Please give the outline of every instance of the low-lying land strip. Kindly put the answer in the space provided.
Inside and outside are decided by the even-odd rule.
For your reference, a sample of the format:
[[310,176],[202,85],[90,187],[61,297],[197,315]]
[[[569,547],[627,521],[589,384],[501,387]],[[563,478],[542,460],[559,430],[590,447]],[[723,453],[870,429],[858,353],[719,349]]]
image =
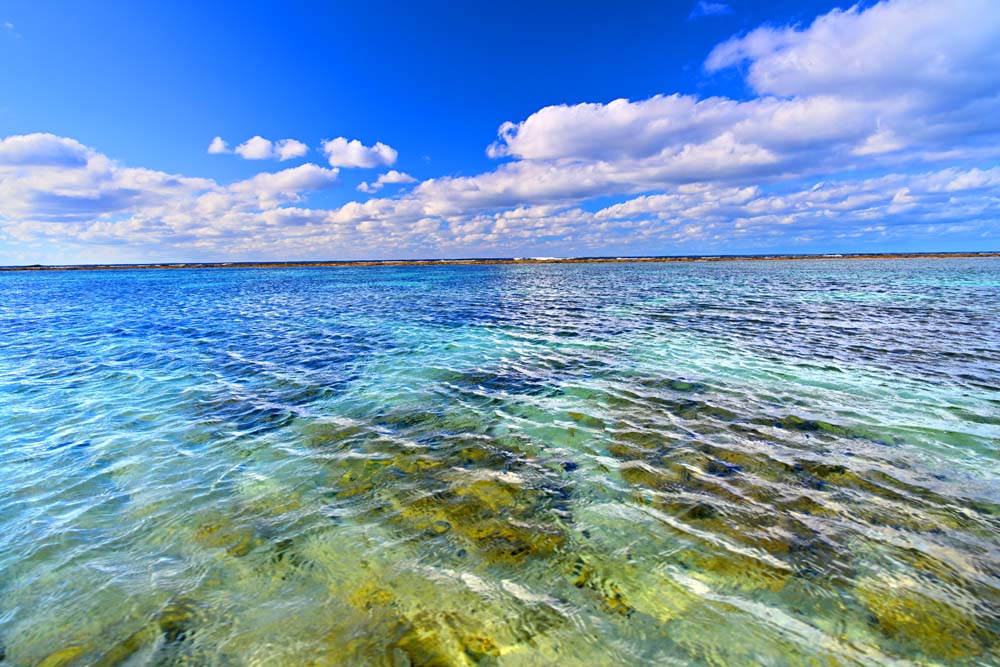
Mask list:
[[264,262],[108,264],[52,265],[33,265],[0,267],[0,271],[50,271],[95,270],[178,269],[265,268],[350,267],[472,265],[595,263],[644,263],[803,260],[911,259],[956,258],[1000,258],[1000,252],[963,253],[902,253],[868,254],[698,256],[627,257],[531,258],[430,259],[412,260],[310,261]]

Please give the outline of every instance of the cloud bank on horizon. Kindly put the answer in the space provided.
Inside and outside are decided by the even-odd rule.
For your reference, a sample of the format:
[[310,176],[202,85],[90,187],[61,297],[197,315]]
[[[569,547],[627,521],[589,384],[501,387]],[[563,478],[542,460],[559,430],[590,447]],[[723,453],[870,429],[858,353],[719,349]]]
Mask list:
[[[312,148],[295,139],[269,140],[257,135],[234,147],[215,136],[207,152],[237,155],[248,160],[294,160],[316,151],[330,167],[307,163],[231,183],[128,166],[74,139],[45,133],[8,136],[0,141],[0,239],[6,244],[6,263],[260,259],[337,259],[532,255],[682,254],[768,251],[776,247],[834,251],[874,241],[883,249],[1000,249],[1000,6],[990,0],[887,0],[871,6],[830,11],[806,26],[764,26],[720,43],[706,55],[705,72],[740,72],[750,93],[743,99],[662,93],[646,99],[542,107],[523,119],[504,122],[486,152],[498,165],[473,176],[443,176],[419,181],[397,169],[381,172],[356,188],[372,196],[334,207],[309,206],[309,200],[337,183],[342,169],[382,170],[396,164],[399,153],[387,143],[337,137]],[[728,5],[698,2],[702,15],[725,13]]]

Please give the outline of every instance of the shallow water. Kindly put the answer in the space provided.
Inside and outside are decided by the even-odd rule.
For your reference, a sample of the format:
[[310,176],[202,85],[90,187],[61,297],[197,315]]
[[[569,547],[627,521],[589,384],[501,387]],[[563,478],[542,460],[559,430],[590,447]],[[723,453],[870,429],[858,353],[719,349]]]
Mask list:
[[1000,260],[899,260],[30,273],[0,275],[0,661],[7,665],[766,665],[986,665],[1000,662]]

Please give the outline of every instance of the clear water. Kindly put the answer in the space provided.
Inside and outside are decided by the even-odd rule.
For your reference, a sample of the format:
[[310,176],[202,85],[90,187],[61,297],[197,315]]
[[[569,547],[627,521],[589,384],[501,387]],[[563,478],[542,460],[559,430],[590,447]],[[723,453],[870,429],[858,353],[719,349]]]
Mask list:
[[1000,662],[1000,260],[917,260],[29,273],[0,275],[0,651],[5,665],[724,665],[985,665]]

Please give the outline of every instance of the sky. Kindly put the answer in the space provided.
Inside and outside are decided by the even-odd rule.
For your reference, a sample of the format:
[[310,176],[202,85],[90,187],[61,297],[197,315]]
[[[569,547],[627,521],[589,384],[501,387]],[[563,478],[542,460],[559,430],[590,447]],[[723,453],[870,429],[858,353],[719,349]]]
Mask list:
[[304,2],[160,3],[6,0],[0,4],[0,264],[377,259],[485,257],[689,255],[1000,250],[1000,4],[992,0],[890,0],[852,4],[814,0],[641,2],[363,3]]

